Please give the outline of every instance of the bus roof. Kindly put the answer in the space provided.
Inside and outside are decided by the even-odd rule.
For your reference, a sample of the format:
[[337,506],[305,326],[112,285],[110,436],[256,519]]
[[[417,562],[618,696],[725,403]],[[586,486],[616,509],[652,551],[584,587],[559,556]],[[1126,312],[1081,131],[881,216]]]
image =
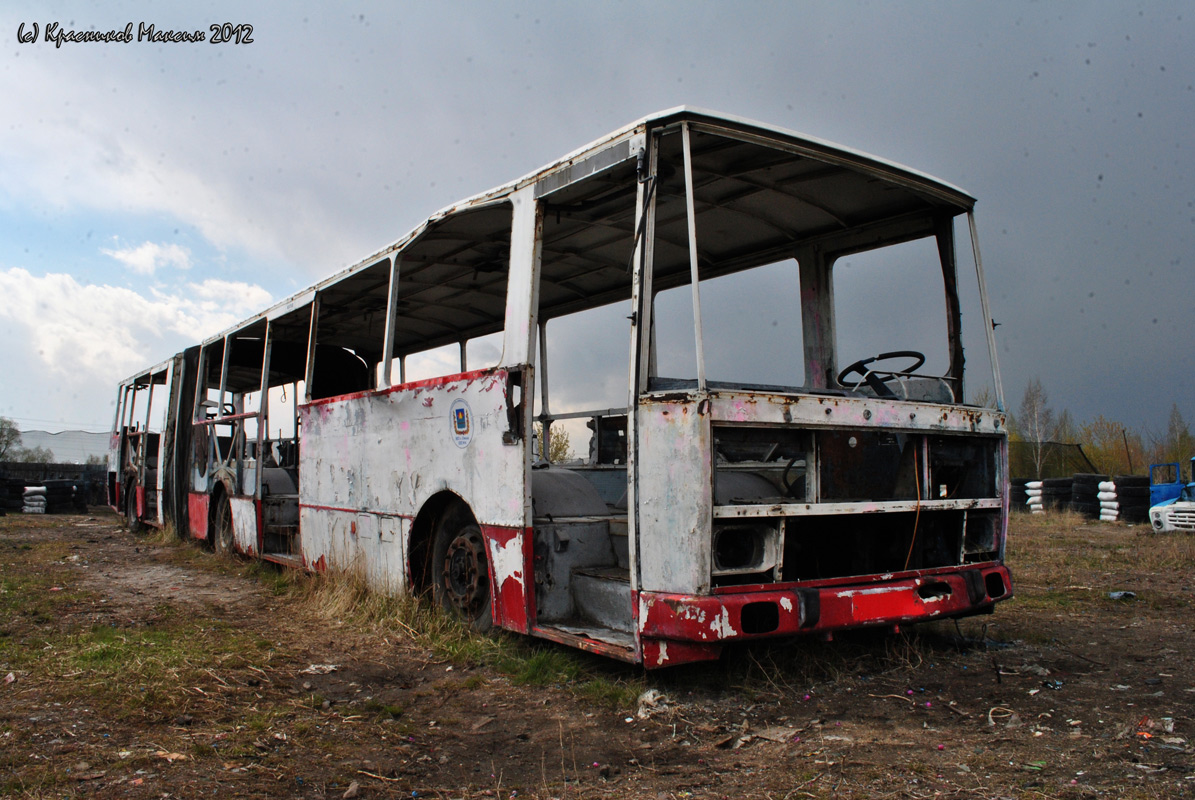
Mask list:
[[[375,314],[388,295],[381,267],[391,255],[403,253],[402,280],[419,286],[405,306],[424,316],[422,334],[395,340],[396,353],[416,343],[429,348],[501,329],[503,300],[496,289],[436,291],[452,278],[448,267],[471,269],[474,279],[502,269],[502,246],[509,247],[509,197],[530,185],[549,210],[582,217],[568,233],[568,247],[556,255],[571,262],[569,278],[560,277],[561,290],[554,293],[552,269],[545,265],[540,312],[543,319],[620,299],[634,237],[634,195],[640,151],[653,133],[662,133],[658,176],[661,201],[684,191],[678,136],[665,135],[685,123],[693,133],[693,168],[699,208],[698,238],[712,274],[728,273],[791,254],[797,243],[836,241],[839,252],[861,249],[859,232],[879,230],[889,240],[928,235],[930,217],[968,213],[976,201],[961,189],[904,166],[795,132],[728,115],[679,106],[641,118],[511,182],[445,207],[390,245],[207,340],[205,345],[250,328],[264,331],[265,321],[290,322],[296,343],[304,323],[302,311],[316,295],[337,299],[346,319]],[[685,239],[684,219],[675,214],[661,214],[655,230],[665,244],[656,248],[657,289],[686,279],[688,256],[685,246],[672,246]],[[335,344],[355,351],[377,349],[378,324],[368,324],[352,334],[343,331]],[[551,264],[552,249],[545,243],[544,265]]]

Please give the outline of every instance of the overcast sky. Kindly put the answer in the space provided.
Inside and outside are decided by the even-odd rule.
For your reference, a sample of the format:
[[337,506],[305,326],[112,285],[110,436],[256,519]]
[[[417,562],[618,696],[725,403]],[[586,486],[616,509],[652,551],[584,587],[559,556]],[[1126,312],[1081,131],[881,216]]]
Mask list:
[[[7,3],[0,20],[0,411],[25,429],[108,428],[116,382],[387,245],[447,204],[508,181],[646,114],[684,103],[740,115],[860,149],[937,176],[974,194],[1008,405],[1015,410],[1027,380],[1040,376],[1054,405],[1083,421],[1101,413],[1144,432],[1162,433],[1173,402],[1195,424],[1195,88],[1195,9],[1188,3],[868,3],[556,2],[290,4],[286,12],[243,3]],[[72,31],[123,29],[127,23],[206,33],[215,23],[252,24],[252,43],[46,43],[47,23]],[[20,24],[41,30],[35,44],[18,41]],[[967,354],[986,352],[983,340],[971,339]]]

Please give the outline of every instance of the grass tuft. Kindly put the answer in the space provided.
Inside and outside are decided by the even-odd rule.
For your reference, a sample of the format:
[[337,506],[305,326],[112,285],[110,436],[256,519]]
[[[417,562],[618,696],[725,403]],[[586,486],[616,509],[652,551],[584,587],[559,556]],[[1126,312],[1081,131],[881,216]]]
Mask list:
[[[371,590],[363,573],[347,570],[305,575],[293,572],[292,583],[284,588],[296,608],[332,621],[346,622],[416,649],[429,651],[435,659],[461,666],[488,666],[508,675],[513,684],[564,687],[602,704],[629,708],[647,685],[642,677],[628,677],[626,667],[551,643],[542,642],[497,631],[480,634],[426,600],[406,595],[394,596]],[[474,680],[467,688],[476,688],[484,679]]]

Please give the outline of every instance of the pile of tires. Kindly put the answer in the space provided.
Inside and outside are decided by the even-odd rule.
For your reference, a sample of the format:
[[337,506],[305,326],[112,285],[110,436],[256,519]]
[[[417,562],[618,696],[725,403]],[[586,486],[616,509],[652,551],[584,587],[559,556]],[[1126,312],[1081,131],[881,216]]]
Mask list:
[[18,512],[23,508],[23,497],[24,483],[21,479],[13,478],[0,478],[0,516],[9,511]]
[[1027,511],[1027,507],[1029,497],[1027,492],[1026,485],[1030,480],[1026,478],[1012,478],[1010,481],[1010,509],[1018,511]]
[[1033,514],[1042,514],[1045,510],[1043,498],[1043,482],[1039,480],[1026,481],[1025,487],[1026,497],[1026,506],[1029,512]]
[[1120,475],[1113,477],[1112,481],[1115,485],[1115,491],[1119,508],[1119,520],[1131,523],[1147,523],[1150,498],[1149,478],[1145,476]]
[[1100,484],[1108,482],[1109,476],[1105,475],[1085,473],[1081,473],[1073,475],[1072,482],[1071,498],[1069,505],[1069,509],[1090,519],[1097,519],[1101,517],[1100,492]]
[[1042,480],[1042,502],[1045,510],[1066,510],[1071,503],[1073,479],[1069,478],[1050,478]]
[[46,514],[48,506],[47,491],[45,486],[30,486],[24,488],[22,512],[26,514]]
[[1118,521],[1120,507],[1115,482],[1109,480],[1101,482],[1098,486],[1099,490],[1097,496],[1101,507],[1099,519],[1106,522]]
[[62,513],[73,511],[86,511],[87,492],[85,487],[79,482],[68,480],[49,480],[40,485],[23,488],[21,512],[31,514]]

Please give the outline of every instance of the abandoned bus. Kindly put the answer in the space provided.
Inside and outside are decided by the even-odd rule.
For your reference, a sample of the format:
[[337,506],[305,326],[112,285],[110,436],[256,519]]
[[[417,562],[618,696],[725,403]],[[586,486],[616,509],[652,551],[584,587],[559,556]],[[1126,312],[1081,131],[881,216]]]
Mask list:
[[[397,242],[301,293],[120,383],[109,460],[109,501],[133,526],[169,526],[216,549],[310,570],[353,570],[384,592],[425,592],[481,629],[497,626],[653,667],[715,659],[727,643],[987,614],[1013,591],[1004,556],[1007,521],[1007,435],[970,195],[918,172],[794,133],[714,113],[681,108],[647,116],[523,178],[440,211]],[[986,349],[982,383],[995,408],[964,402],[963,306],[972,304]]]

